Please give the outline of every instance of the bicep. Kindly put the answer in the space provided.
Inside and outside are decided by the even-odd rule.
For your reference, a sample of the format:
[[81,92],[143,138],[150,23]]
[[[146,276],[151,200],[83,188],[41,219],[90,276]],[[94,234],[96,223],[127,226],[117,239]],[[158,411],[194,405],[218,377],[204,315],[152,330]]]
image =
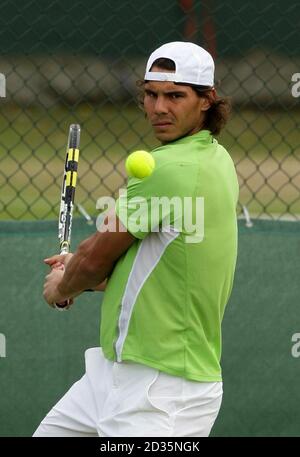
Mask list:
[[127,251],[129,247],[133,244],[136,239],[132,234],[128,232],[117,216],[114,211],[106,216],[101,226],[95,234],[83,243],[81,247],[85,252],[85,258],[88,263],[95,266],[95,268],[104,264],[112,264]]

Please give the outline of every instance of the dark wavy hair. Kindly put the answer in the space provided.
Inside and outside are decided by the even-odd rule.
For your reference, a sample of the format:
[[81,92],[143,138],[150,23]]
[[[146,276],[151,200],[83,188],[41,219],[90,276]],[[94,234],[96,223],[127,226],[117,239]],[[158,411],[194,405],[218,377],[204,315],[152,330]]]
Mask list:
[[[202,86],[183,83],[179,83],[177,84],[189,86],[196,92],[198,96],[207,98],[210,102],[211,106],[206,112],[204,122],[201,129],[207,129],[214,135],[218,135],[226,124],[230,115],[231,109],[231,104],[229,98],[221,97],[212,98],[211,93],[211,86]],[[163,70],[175,71],[175,63],[171,59],[163,58],[158,58],[153,64],[151,68],[155,66]],[[146,81],[142,80],[138,80],[136,84],[138,88],[138,103],[140,108],[144,109],[144,85]]]

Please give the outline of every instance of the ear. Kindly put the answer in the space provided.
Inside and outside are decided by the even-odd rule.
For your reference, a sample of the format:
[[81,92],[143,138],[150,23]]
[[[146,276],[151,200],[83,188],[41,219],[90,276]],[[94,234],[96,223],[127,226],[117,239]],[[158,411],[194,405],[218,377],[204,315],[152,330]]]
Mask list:
[[212,103],[216,100],[217,96],[215,88],[212,88],[207,94],[206,96],[202,98],[202,105],[201,109],[202,111],[206,111],[211,107]]
[[210,108],[211,104],[211,102],[209,98],[207,97],[202,97],[201,111],[206,111]]

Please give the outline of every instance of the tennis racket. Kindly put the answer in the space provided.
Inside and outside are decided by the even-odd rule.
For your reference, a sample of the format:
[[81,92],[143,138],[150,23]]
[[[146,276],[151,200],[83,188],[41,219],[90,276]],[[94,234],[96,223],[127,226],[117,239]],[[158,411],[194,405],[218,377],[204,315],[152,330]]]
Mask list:
[[[60,254],[66,254],[70,252],[71,237],[72,221],[77,175],[79,155],[80,139],[80,133],[81,129],[79,124],[72,124],[69,128],[69,132],[66,155],[63,178],[61,192],[60,210],[59,214],[58,231]],[[69,304],[69,300],[68,300],[60,304],[56,303],[56,308],[63,310],[67,308]]]

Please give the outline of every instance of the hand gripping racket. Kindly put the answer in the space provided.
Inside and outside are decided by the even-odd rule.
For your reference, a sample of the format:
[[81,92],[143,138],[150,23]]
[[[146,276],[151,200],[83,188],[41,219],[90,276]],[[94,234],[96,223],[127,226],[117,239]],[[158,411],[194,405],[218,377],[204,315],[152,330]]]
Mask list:
[[[70,249],[71,237],[72,221],[77,175],[79,155],[80,139],[80,133],[81,129],[79,124],[72,124],[69,128],[69,132],[64,171],[61,192],[60,211],[58,225],[58,235],[60,246],[60,254],[67,254]],[[64,301],[66,302],[60,304],[56,303],[55,307],[62,310],[67,308],[69,304],[69,300]]]

